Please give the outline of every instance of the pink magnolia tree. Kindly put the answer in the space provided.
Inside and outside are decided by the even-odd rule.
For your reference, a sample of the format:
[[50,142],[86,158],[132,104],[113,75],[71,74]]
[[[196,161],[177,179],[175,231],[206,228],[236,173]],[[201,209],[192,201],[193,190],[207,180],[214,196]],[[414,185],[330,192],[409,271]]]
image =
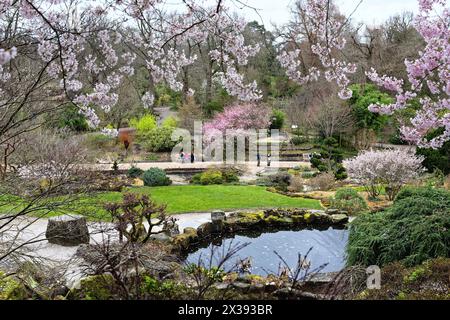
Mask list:
[[270,124],[270,110],[267,106],[253,103],[237,103],[225,108],[224,111],[218,114],[209,122],[205,123],[203,127],[204,133],[204,138],[205,142],[210,142],[214,137],[225,134],[227,130],[236,132],[254,129],[266,129]]
[[[401,129],[403,139],[421,147],[440,148],[445,142],[450,140],[450,40],[450,12],[445,0],[418,0],[420,10],[415,19],[414,26],[425,42],[425,49],[417,53],[418,59],[404,61],[408,75],[408,84],[392,75],[380,75],[373,69],[366,73],[369,79],[396,96],[396,101],[392,104],[386,105],[376,104],[369,107],[372,112],[390,114],[410,106],[413,100],[419,101],[420,108],[408,124],[404,124]],[[349,76],[357,71],[359,65],[346,61],[344,53],[346,44],[345,29],[349,19],[342,16],[330,0],[306,0],[297,2],[294,21],[281,30],[283,49],[278,58],[290,79],[300,84],[318,80],[323,75],[328,82],[335,81],[340,89],[338,94],[341,99],[350,99],[353,93],[347,88],[350,81]],[[428,140],[427,135],[436,129],[442,129],[442,134]]]
[[360,184],[364,185],[366,190],[371,197],[375,198],[379,196],[384,186],[389,200],[393,200],[403,185],[418,177],[424,170],[422,166],[423,157],[415,155],[409,151],[402,149],[394,149],[396,150],[376,151],[371,150],[362,152],[356,157],[348,160],[344,160],[343,164],[347,171],[349,178]]

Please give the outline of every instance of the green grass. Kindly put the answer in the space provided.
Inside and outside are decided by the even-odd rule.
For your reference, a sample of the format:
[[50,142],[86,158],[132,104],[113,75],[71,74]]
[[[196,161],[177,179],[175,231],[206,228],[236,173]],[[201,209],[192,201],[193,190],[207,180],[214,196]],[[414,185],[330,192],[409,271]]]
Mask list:
[[215,209],[229,210],[234,209],[287,207],[294,207],[316,209],[321,209],[319,201],[308,199],[292,198],[266,191],[265,187],[251,186],[230,186],[214,185],[212,186],[181,186],[161,187],[142,189],[145,193],[149,192],[154,199],[159,202],[163,202],[168,204],[168,211],[171,213],[196,212],[206,212]]
[[[218,209],[225,210],[241,209],[282,208],[298,208],[321,209],[320,202],[312,199],[292,198],[278,194],[266,191],[265,187],[251,186],[229,186],[223,185],[201,186],[188,185],[188,186],[148,187],[132,188],[128,190],[130,192],[150,195],[157,203],[167,203],[167,212],[171,214],[197,212],[207,212]],[[122,193],[116,192],[106,192],[88,196],[79,196],[79,198],[72,200],[67,206],[50,212],[49,215],[57,215],[70,212],[85,215],[94,220],[104,220],[108,218],[107,214],[102,207],[106,203],[120,201],[122,198]]]

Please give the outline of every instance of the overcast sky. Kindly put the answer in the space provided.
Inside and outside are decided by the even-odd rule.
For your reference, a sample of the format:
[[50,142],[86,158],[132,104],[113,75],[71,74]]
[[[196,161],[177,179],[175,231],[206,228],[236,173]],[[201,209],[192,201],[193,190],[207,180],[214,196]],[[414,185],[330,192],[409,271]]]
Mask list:
[[[408,11],[417,12],[418,8],[418,0],[363,0],[361,4],[351,18],[356,22],[363,22],[370,25],[381,23],[391,16],[404,11]],[[266,26],[269,30],[272,22],[280,25],[287,21],[290,16],[289,8],[296,0],[241,0],[241,2],[246,3],[251,6],[258,8]],[[348,15],[353,12],[361,0],[336,0],[336,3],[342,12]],[[255,20],[260,21],[260,19],[254,11],[246,8],[242,10],[238,10],[250,20]]]

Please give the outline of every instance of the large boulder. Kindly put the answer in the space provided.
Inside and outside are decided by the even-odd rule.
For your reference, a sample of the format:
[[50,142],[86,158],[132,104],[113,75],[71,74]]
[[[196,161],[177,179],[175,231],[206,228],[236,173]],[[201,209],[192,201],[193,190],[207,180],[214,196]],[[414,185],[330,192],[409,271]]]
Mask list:
[[224,227],[224,223],[226,220],[226,216],[225,212],[218,210],[211,212],[211,222],[210,226],[207,227],[207,232],[212,233],[220,233],[223,231]]
[[335,214],[339,214],[340,213],[339,211],[341,210],[337,209],[329,208],[331,209],[327,209],[326,212],[326,214],[331,215]]
[[187,250],[191,244],[197,242],[198,240],[197,230],[193,228],[187,227],[189,228],[185,228],[183,233],[178,235],[174,236],[172,242],[175,247],[181,250]]
[[211,213],[211,221],[214,223],[224,223],[222,222],[226,220],[226,215],[224,211],[216,210]]
[[343,214],[332,214],[331,217],[333,224],[344,224],[348,222],[349,221],[349,217],[347,215]]
[[197,228],[197,232],[198,236],[202,238],[206,238],[210,236],[213,233],[215,233],[216,228],[214,224],[211,222],[207,222],[205,223],[204,223]]
[[82,216],[74,215],[65,215],[49,218],[46,233],[46,237],[49,242],[52,243],[64,246],[76,246],[85,243],[89,243],[90,239],[86,218]]

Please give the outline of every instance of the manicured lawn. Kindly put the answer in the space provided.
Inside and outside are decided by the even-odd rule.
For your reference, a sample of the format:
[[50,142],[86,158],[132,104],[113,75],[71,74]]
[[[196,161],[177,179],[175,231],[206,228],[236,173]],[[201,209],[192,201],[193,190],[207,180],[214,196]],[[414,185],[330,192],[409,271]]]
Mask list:
[[216,209],[220,209],[224,210],[229,209],[260,208],[285,207],[292,207],[316,209],[321,209],[319,201],[309,199],[293,198],[269,192],[264,187],[252,186],[226,186],[219,185],[215,186],[179,186],[148,188],[139,190],[139,192],[149,193],[156,201],[168,204],[168,212],[173,213],[196,212],[205,212]]
[[[231,186],[217,185],[215,186],[189,186],[147,187],[131,188],[128,192],[147,194],[151,196],[157,203],[167,203],[167,210],[169,214],[196,212],[207,212],[217,209],[227,210],[238,209],[250,209],[282,207],[287,208],[298,208],[321,209],[320,201],[309,199],[293,198],[269,192],[264,187],[252,186]],[[72,200],[70,204],[64,207],[50,213],[50,215],[57,215],[70,212],[85,215],[94,220],[104,220],[108,218],[107,214],[103,208],[104,203],[120,201],[122,198],[122,194],[118,192],[106,192],[88,196],[81,196],[77,199]]]

